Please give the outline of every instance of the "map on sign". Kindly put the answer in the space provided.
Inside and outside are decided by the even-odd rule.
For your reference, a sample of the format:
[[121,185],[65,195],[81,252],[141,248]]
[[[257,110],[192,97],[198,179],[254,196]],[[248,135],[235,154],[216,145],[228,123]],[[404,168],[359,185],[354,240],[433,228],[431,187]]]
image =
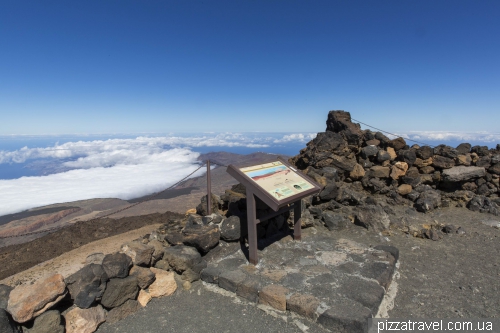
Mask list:
[[242,172],[262,188],[278,200],[286,198],[302,192],[309,189],[313,188],[314,186],[303,178],[298,175],[288,167],[281,162],[278,161],[269,163],[242,168],[239,170]]

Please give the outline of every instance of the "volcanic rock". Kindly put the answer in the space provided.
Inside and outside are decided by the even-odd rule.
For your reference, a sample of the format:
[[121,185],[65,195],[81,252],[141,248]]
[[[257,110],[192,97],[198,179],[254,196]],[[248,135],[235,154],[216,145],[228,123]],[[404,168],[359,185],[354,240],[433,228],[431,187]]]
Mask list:
[[116,252],[116,253],[106,255],[103,260],[102,266],[107,275],[109,279],[114,278],[123,278],[128,275],[129,271],[133,264],[132,260],[127,254],[121,253]]
[[50,310],[35,318],[33,325],[30,329],[24,328],[22,332],[29,333],[64,333],[65,329],[64,325],[62,323],[62,318],[60,312],[56,310]]
[[382,231],[389,229],[390,225],[390,221],[389,217],[382,207],[373,205],[367,205],[365,206],[360,206],[357,210],[355,220],[355,224],[360,225],[364,227],[369,230]]
[[151,262],[153,253],[155,247],[148,245],[135,241],[122,244],[120,252],[126,254],[131,258],[134,265],[143,266],[149,266]]
[[103,309],[101,305],[96,305],[98,306],[87,309],[81,309],[77,307],[73,308],[64,315],[66,324],[66,333],[90,333],[95,332],[97,328],[100,324],[106,320],[106,310]]
[[75,305],[81,308],[88,308],[98,299],[100,299],[103,294],[106,287],[106,282],[108,277],[101,265],[91,264],[84,267],[75,273],[65,279],[69,293]]
[[472,179],[482,177],[486,175],[486,171],[483,167],[465,166],[457,166],[449,169],[443,170],[442,175],[442,181],[453,182],[468,181]]
[[149,295],[154,298],[157,297],[168,296],[174,293],[177,288],[177,284],[174,277],[174,272],[168,272],[160,269],[152,268],[151,267],[151,271],[155,274],[155,281],[149,287]]
[[41,314],[64,298],[66,294],[66,286],[62,274],[56,274],[43,279],[42,279],[30,285],[20,285],[13,289],[10,294],[7,310],[12,316],[15,321],[19,323],[23,323]]
[[362,141],[363,137],[363,132],[362,132],[359,124],[355,124],[351,122],[351,118],[350,113],[342,110],[334,110],[329,112],[327,122],[326,121],[327,126],[326,131],[340,132],[346,141],[350,144],[360,145]]
[[125,278],[116,278],[110,279],[107,284],[106,289],[103,295],[101,300],[101,304],[107,308],[111,308],[119,306],[125,302],[130,299],[135,299],[139,290],[137,278],[134,276],[129,276]]

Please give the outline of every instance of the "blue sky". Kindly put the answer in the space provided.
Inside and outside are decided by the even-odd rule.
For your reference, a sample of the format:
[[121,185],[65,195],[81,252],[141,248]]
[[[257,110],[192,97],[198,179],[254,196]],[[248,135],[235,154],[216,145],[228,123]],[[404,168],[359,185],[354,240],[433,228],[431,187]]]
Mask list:
[[190,131],[226,131],[315,132],[324,131],[327,112],[332,109],[343,109],[351,112],[353,118],[390,131],[477,131],[500,132],[500,1],[269,1],[34,1],[0,0],[0,134],[120,133]]

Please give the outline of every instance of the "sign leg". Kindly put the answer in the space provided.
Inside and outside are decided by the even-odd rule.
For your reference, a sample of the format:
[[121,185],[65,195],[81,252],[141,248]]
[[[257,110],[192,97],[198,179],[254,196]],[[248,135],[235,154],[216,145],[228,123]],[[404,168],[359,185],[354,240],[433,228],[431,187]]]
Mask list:
[[297,200],[299,201],[294,202],[294,240],[296,240],[300,241],[301,239],[301,200]]
[[254,194],[247,188],[246,192],[247,200],[247,217],[248,233],[249,255],[249,262],[254,265],[258,264],[257,243],[257,235],[256,212],[256,207]]

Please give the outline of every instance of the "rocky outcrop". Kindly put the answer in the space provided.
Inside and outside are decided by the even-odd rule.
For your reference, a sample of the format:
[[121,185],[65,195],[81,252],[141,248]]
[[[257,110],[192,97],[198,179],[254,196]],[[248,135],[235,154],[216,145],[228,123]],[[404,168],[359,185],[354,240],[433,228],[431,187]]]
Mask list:
[[[334,201],[339,202],[339,189],[346,188],[357,193],[359,198],[370,198],[369,194],[379,194],[387,196],[387,202],[391,204],[413,205],[418,211],[427,212],[442,206],[442,199],[446,199],[446,206],[466,206],[471,209],[494,214],[500,210],[497,200],[500,194],[500,151],[482,146],[472,146],[465,142],[455,148],[445,145],[440,145],[435,147],[412,145],[411,148],[403,138],[388,139],[383,133],[360,129],[360,125],[352,123],[348,111],[329,111],[326,131],[319,134],[297,155],[289,161],[325,188],[311,200],[313,205],[320,205]],[[464,201],[463,197],[452,195],[458,191],[469,191],[474,195]],[[367,204],[362,200],[352,200],[343,202],[355,206]],[[326,170],[335,169],[335,179],[324,176]],[[473,196],[489,198],[486,202],[480,198],[470,203]]]

